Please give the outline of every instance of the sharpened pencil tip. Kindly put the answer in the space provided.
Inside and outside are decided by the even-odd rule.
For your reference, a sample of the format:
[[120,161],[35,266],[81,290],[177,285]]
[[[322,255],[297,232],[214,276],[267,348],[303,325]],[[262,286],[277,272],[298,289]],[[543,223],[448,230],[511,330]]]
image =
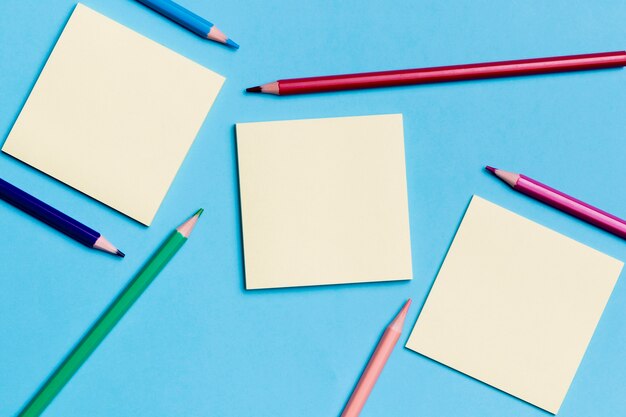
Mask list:
[[259,93],[263,92],[261,86],[254,86],[256,87],[251,87],[246,89],[246,92]]
[[116,255],[123,258],[125,257],[125,254],[121,251],[118,249],[117,248]]
[[495,168],[490,166],[486,166],[485,169],[495,174],[496,170]]
[[225,44],[230,47],[235,49],[239,49],[239,45],[231,39],[227,39]]
[[409,299],[405,302],[405,303],[400,311],[390,324],[389,327],[392,328],[401,333],[409,308],[413,300]]
[[189,237],[197,222],[204,210],[201,208],[195,212],[191,217],[177,228],[177,231],[182,234],[185,238]]

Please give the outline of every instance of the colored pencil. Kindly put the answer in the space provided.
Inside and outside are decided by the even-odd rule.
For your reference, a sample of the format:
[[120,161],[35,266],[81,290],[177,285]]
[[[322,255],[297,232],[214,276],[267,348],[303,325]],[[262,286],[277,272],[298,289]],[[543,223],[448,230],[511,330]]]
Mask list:
[[223,44],[233,48],[238,49],[240,46],[222,32],[212,23],[174,2],[170,0],[136,0],[190,31],[203,38],[212,40]]
[[573,71],[620,67],[626,65],[626,51],[613,52],[506,61],[413,69],[326,76],[305,78],[285,79],[254,87],[248,88],[246,92],[264,93],[278,95],[289,95],[384,87],[469,80]]
[[411,303],[409,298],[398,314],[388,326],[385,331],[371,357],[369,362],[340,417],[357,417],[360,413],[368,398],[377,380],[400,337],[407,313]]
[[137,300],[187,240],[203,210],[199,209],[194,215],[175,230],[137,274],[118,295],[66,357],[21,411],[18,417],[34,417],[40,415],[94,351]]
[[126,256],[98,232],[81,223],[56,209],[22,190],[15,186],[0,178],[0,199],[4,200],[10,204],[35,218],[47,224],[84,245],[88,247],[104,251],[122,257]]
[[517,191],[522,193],[571,215],[616,235],[626,240],[626,221],[557,190],[526,176],[521,174],[513,173],[487,166],[486,169]]

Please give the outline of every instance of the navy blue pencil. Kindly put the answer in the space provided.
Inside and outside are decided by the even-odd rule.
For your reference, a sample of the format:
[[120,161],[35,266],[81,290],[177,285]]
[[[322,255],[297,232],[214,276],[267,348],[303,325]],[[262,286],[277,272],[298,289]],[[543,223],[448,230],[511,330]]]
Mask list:
[[201,17],[170,0],[136,0],[141,3],[203,38],[212,40],[226,45],[233,48],[238,49],[239,45],[233,41],[216,27],[215,25]]
[[126,256],[98,232],[92,229],[27,193],[0,178],[0,199],[4,200],[10,204],[30,215],[47,224],[84,245],[88,247],[101,250],[122,257]]

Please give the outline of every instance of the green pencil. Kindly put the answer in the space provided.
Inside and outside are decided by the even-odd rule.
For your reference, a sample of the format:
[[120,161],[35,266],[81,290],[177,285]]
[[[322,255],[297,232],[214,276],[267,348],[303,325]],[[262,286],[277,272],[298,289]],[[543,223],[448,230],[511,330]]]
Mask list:
[[20,417],[32,417],[40,415],[114,327],[187,240],[204,209],[200,209],[188,220],[176,229],[163,244],[160,248],[127,285],[109,306],[31,399],[18,415]]

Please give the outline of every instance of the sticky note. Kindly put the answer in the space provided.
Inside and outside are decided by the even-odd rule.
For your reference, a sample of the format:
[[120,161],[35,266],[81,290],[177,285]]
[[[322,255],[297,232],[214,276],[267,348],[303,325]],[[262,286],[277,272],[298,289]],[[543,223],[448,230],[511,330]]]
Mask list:
[[92,10],[78,3],[1,150],[146,225],[151,223],[175,176],[198,132],[224,81],[223,77]]
[[412,279],[412,270],[402,115],[382,115],[236,124],[246,287],[251,289]]
[[622,262],[474,195],[406,346],[415,351],[554,414],[559,410],[623,266]]

